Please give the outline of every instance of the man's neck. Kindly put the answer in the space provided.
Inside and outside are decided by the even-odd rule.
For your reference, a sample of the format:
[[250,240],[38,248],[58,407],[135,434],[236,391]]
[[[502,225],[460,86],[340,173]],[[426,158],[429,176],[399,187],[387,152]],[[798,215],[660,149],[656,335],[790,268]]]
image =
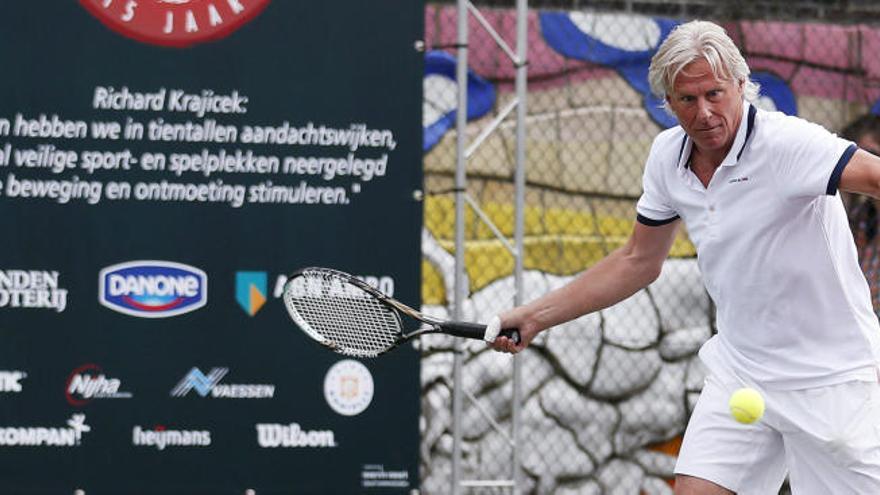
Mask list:
[[713,150],[702,150],[694,142],[694,145],[691,157],[694,167],[704,170],[713,170],[717,169],[727,156],[732,146],[733,142],[732,141],[726,147]]

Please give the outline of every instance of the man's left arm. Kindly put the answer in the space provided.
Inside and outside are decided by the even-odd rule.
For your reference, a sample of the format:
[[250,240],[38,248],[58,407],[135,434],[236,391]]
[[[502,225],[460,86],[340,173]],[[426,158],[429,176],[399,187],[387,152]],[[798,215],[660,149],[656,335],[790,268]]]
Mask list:
[[880,198],[880,158],[863,150],[859,149],[854,153],[849,162],[842,171],[839,184],[839,189],[844,191],[868,195],[876,198]]

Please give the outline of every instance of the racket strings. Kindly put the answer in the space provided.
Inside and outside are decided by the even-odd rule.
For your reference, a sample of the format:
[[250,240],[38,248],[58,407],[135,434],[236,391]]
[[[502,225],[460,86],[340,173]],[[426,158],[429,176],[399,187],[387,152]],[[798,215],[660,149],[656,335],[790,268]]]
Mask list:
[[401,330],[399,319],[395,313],[384,305],[374,296],[334,274],[319,272],[307,272],[288,283],[284,296],[285,305],[296,323],[314,339],[345,354],[360,357],[373,357],[396,345]]

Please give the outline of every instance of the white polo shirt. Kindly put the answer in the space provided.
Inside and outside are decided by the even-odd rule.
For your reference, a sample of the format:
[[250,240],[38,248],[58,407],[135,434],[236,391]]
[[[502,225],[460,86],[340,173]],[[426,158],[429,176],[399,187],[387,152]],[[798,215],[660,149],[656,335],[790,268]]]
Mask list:
[[682,218],[694,245],[706,287],[716,305],[718,333],[701,348],[700,356],[710,369],[722,365],[765,387],[791,389],[827,385],[852,380],[877,380],[877,366],[880,353],[880,326],[871,306],[868,284],[861,271],[844,207],[837,191],[840,176],[857,146],[835,136],[820,126],[777,112],[764,112],[744,102],[743,118],[730,151],[705,188],[688,165],[693,143],[680,126],[663,131],[654,141],[645,169],[642,195],[637,205],[638,222],[655,226]]

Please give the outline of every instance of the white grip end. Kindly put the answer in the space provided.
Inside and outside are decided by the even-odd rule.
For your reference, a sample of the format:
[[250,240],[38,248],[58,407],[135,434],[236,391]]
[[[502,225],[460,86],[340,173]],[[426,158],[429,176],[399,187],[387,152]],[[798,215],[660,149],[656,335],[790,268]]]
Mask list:
[[501,321],[498,316],[494,316],[489,322],[486,329],[484,336],[484,340],[489,343],[493,343],[500,332],[501,328]]

